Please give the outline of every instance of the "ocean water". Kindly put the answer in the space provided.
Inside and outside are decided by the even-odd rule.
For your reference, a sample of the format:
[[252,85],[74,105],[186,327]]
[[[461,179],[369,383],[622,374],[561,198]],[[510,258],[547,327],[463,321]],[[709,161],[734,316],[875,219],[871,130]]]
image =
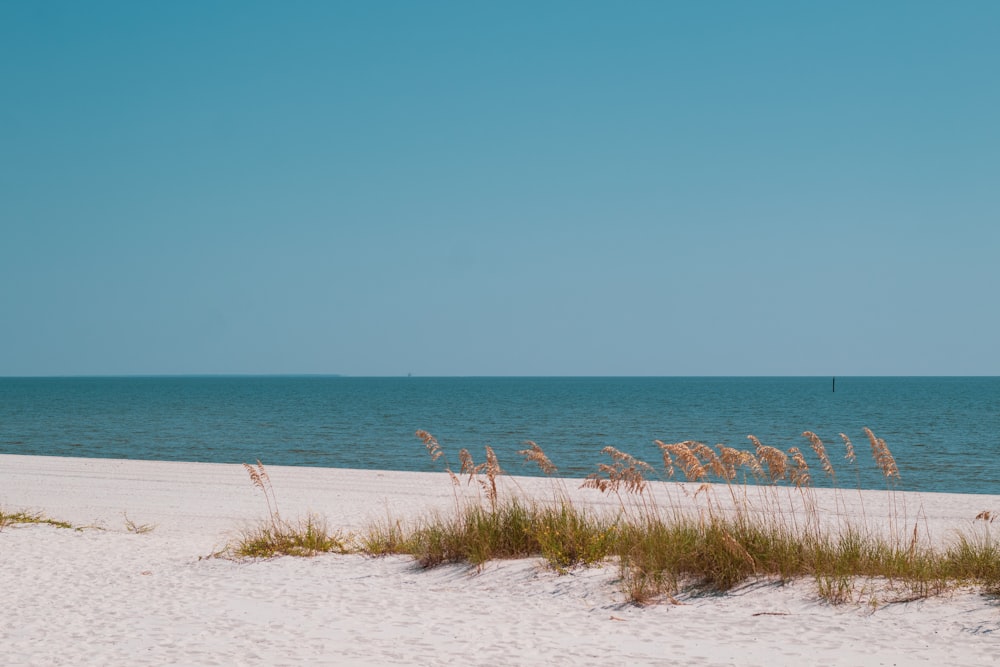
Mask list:
[[[828,378],[376,378],[270,377],[168,377],[0,378],[0,449],[1,453],[239,463],[261,459],[265,464],[408,470],[441,470],[441,462],[432,463],[414,432],[422,428],[436,435],[456,468],[459,448],[467,448],[481,461],[485,444],[494,448],[508,473],[538,474],[516,454],[528,438],[541,445],[563,476],[584,477],[605,461],[600,450],[609,444],[655,464],[661,460],[653,439],[669,442],[692,440],[749,448],[748,433],[782,450],[796,445],[805,451],[818,486],[826,484],[802,432],[810,429],[824,439],[839,474],[839,486],[886,487],[874,466],[862,428],[868,426],[890,446],[901,473],[899,489],[1000,494],[1000,377],[854,377]],[[844,459],[840,432],[848,434],[859,453],[857,470]]]

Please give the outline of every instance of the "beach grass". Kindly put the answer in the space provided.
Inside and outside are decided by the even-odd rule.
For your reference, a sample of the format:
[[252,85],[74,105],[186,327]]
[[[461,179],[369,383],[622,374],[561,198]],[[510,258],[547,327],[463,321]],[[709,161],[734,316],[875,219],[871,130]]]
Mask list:
[[286,555],[290,556],[309,557],[322,553],[346,551],[344,543],[335,533],[330,531],[324,518],[314,514],[292,521],[282,518],[279,511],[276,495],[265,467],[258,459],[255,465],[243,464],[253,486],[263,493],[268,513],[267,519],[258,525],[243,530],[239,538],[219,554],[236,558],[263,559]]
[[0,508],[0,530],[8,526],[19,524],[32,524],[49,525],[60,528],[72,529],[74,526],[67,522],[53,519],[40,512],[18,511],[6,511]]
[[540,556],[559,569],[581,564],[593,564],[608,558],[615,532],[613,522],[566,503],[554,505],[509,498],[488,507],[471,504],[451,515],[436,514],[408,526],[391,520],[371,526],[359,540],[358,547],[364,553],[374,556],[405,553],[412,555],[422,567],[464,562],[478,567],[490,560]]
[[127,532],[137,534],[146,534],[151,532],[156,529],[156,524],[143,524],[137,523],[128,517],[127,513],[123,511],[122,515]]
[[343,542],[330,532],[324,519],[315,515],[310,515],[300,520],[294,521],[275,520],[246,530],[226,554],[239,558],[265,559],[284,555],[310,557],[321,553],[346,551]]
[[[571,501],[567,482],[537,444],[530,441],[520,455],[551,478],[552,494],[545,500],[520,492],[519,486],[499,484],[505,473],[491,448],[485,447],[485,459],[477,464],[469,450],[460,450],[458,471],[453,470],[439,441],[426,431],[416,432],[432,461],[440,462],[456,490],[452,512],[438,511],[405,523],[390,516],[347,538],[329,530],[322,517],[311,515],[293,522],[281,518],[273,487],[262,463],[244,464],[253,486],[263,494],[269,517],[244,533],[226,553],[237,558],[268,558],[283,555],[310,556],[325,552],[360,553],[375,557],[396,554],[410,555],[425,569],[454,562],[479,567],[492,560],[541,556],[555,570],[605,563],[617,563],[622,590],[629,601],[644,604],[678,595],[724,592],[751,581],[814,580],[818,596],[831,603],[915,600],[965,586],[974,586],[990,593],[1000,592],[1000,545],[990,531],[996,517],[985,511],[975,518],[972,532],[959,533],[949,546],[938,547],[920,527],[919,509],[914,516],[897,497],[898,469],[886,442],[865,427],[873,462],[885,480],[889,508],[885,516],[865,516],[862,489],[846,490],[837,486],[835,468],[824,442],[813,432],[803,432],[809,448],[777,449],[748,436],[754,448],[743,450],[688,441],[673,443],[656,442],[663,456],[658,467],[609,446],[601,452],[608,457],[581,485],[615,499],[610,512]],[[834,498],[833,520],[820,511],[813,483],[813,469],[832,479]],[[840,433],[845,461],[856,468],[858,459],[850,438]],[[856,494],[861,517],[846,510],[850,494]],[[478,490],[474,495],[456,492],[463,484]],[[680,484],[658,486],[655,482],[682,479]],[[805,456],[811,450],[812,468]]]
[[[990,593],[1000,589],[1000,546],[989,530],[994,518],[987,511],[976,518],[977,533],[960,534],[951,546],[939,549],[922,533],[918,522],[895,496],[900,473],[885,441],[865,427],[874,462],[886,483],[890,509],[886,517],[861,517],[851,522],[841,513],[832,525],[821,516],[812,484],[812,470],[801,448],[778,450],[749,435],[754,450],[738,450],[720,445],[713,449],[699,442],[657,443],[663,455],[662,471],[613,447],[604,448],[608,459],[582,485],[617,497],[617,511],[600,514],[570,502],[564,481],[554,477],[553,500],[545,502],[497,492],[497,476],[503,473],[489,448],[485,462],[476,466],[467,450],[459,452],[461,467],[457,474],[444,462],[453,483],[478,484],[482,492],[477,500],[458,499],[453,514],[437,513],[407,525],[390,519],[370,527],[356,547],[369,555],[410,554],[423,567],[462,562],[477,566],[494,559],[540,556],[556,569],[614,561],[620,566],[622,587],[629,601],[645,603],[686,592],[723,592],[750,581],[785,581],[806,577],[815,579],[818,595],[833,604],[859,600],[877,589],[885,601],[918,599],[964,586],[977,586]],[[818,469],[833,480],[837,509],[847,505],[846,491],[836,486],[836,472],[825,445],[815,433],[803,432]],[[680,485],[684,494],[702,502],[675,503],[676,498],[650,493],[650,481],[680,477],[699,486],[693,492]],[[531,441],[521,455],[551,476],[557,472],[540,447]],[[445,459],[443,447],[429,433],[417,431],[433,461]],[[856,454],[850,439],[841,433],[846,461],[856,466]]]

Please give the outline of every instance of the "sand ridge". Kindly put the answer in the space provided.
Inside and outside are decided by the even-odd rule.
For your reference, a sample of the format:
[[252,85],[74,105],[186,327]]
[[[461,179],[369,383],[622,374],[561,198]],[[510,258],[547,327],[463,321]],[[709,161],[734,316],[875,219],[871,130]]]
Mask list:
[[[748,665],[836,664],[841,665],[991,665],[1000,632],[1000,605],[979,592],[959,590],[941,597],[873,608],[866,604],[831,606],[817,599],[813,581],[750,583],[724,595],[680,596],[679,603],[638,607],[624,603],[615,567],[576,568],[561,576],[534,559],[494,562],[477,571],[456,565],[423,571],[405,557],[374,559],[356,555],[246,562],[207,557],[267,513],[241,465],[230,465],[2,455],[0,459],[0,508],[41,510],[51,517],[94,528],[77,531],[45,526],[11,526],[0,532],[0,590],[5,591],[0,646],[5,664],[405,665],[471,664],[633,665],[637,664]],[[453,507],[453,490],[446,474],[275,467],[268,468],[283,515],[292,517],[310,510],[326,517],[330,526],[356,530],[387,514],[400,518]],[[1000,497],[924,493],[906,500],[921,511],[923,524],[946,540],[950,530],[967,528],[978,511],[1000,508]],[[520,492],[545,494],[552,486],[546,479],[512,479]],[[139,535],[126,531],[124,515],[138,524],[156,523],[154,531]],[[874,507],[885,494],[865,492],[866,508]],[[580,492],[584,502],[611,502],[598,495]]]

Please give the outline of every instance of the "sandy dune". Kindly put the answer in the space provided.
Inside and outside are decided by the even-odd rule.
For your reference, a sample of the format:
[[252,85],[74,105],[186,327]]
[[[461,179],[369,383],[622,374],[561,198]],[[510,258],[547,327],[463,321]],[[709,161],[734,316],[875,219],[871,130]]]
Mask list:
[[[0,650],[3,664],[384,665],[504,664],[601,665],[670,664],[709,665],[993,665],[1000,646],[999,602],[969,590],[911,603],[829,605],[817,599],[813,582],[754,583],[725,595],[680,597],[680,603],[639,607],[624,604],[615,567],[582,568],[560,576],[534,560],[495,562],[478,572],[451,566],[423,572],[405,558],[368,559],[357,555],[244,562],[208,557],[267,512],[241,466],[0,455],[0,508],[37,510],[88,529],[70,530],[41,525],[9,526],[0,533],[0,590],[3,596]],[[324,515],[331,526],[354,531],[383,516],[405,517],[453,506],[453,490],[442,474],[276,467],[268,468],[283,516],[292,517],[311,511]],[[921,529],[940,541],[976,526],[972,520],[981,510],[1000,510],[1000,497],[948,494],[896,495]],[[818,490],[825,513],[833,517],[845,502],[852,513],[863,500],[867,516],[877,516],[888,500],[886,493],[846,494],[840,498]],[[513,479],[523,494],[551,494],[547,479]],[[579,501],[614,506],[612,501],[593,492],[572,490]],[[139,535],[126,530],[125,515],[136,524],[156,524],[154,531]]]

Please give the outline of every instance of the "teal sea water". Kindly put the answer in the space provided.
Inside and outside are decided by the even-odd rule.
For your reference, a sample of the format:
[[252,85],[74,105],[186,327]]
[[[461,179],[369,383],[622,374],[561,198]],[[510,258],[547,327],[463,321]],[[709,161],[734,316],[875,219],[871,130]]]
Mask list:
[[[603,446],[612,445],[654,463],[660,461],[654,438],[670,442],[690,439],[749,448],[748,433],[782,449],[797,445],[812,457],[801,431],[814,430],[829,447],[844,487],[859,484],[853,468],[842,457],[841,431],[850,436],[860,454],[860,485],[872,489],[885,487],[873,466],[862,427],[868,426],[887,442],[899,465],[903,490],[1000,494],[1000,377],[878,378],[858,377],[831,378],[361,378],[335,377],[111,377],[107,378],[0,378],[0,449],[1,453],[239,463],[262,459],[266,464],[409,470],[441,470],[429,460],[413,431],[424,428],[437,436],[456,466],[458,449],[466,446],[479,461],[485,444],[494,447],[508,473],[537,474],[515,454],[528,438],[539,443],[565,476],[583,477],[597,468]],[[822,484],[818,468],[813,477]]]

